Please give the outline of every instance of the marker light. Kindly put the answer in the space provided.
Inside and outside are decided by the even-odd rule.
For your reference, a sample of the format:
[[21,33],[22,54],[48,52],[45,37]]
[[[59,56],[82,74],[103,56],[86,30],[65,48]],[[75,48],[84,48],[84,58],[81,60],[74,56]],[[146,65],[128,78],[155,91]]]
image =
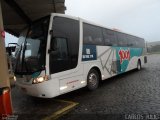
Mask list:
[[102,75],[102,79],[103,78],[106,76]]
[[64,86],[60,87],[60,90],[63,90],[67,88],[67,86]]
[[41,83],[50,79],[50,76],[47,76],[47,75],[43,77],[41,76],[37,78],[34,78],[32,83],[35,84]]
[[81,84],[85,83],[85,81],[81,81]]

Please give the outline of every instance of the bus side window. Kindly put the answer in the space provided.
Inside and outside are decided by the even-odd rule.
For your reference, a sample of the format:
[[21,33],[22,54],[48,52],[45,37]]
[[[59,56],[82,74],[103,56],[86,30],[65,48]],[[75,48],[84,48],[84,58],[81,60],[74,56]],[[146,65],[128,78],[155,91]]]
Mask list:
[[103,29],[103,32],[105,45],[110,46],[117,46],[117,40],[115,34],[115,32],[111,30],[107,29]]
[[145,48],[145,43],[144,39],[140,38],[139,39],[139,43],[140,47]]
[[103,45],[104,44],[103,41],[102,28],[97,26],[92,25],[85,23],[83,25],[83,38],[84,44],[88,44]]
[[127,41],[126,34],[118,32],[117,33],[118,45],[123,47],[127,47]]
[[141,38],[136,37],[136,41],[134,42],[136,42],[136,46],[139,48],[144,48],[145,47],[145,43],[143,39]]
[[84,39],[84,41],[88,41],[89,43],[93,43],[93,40],[91,36],[85,36]]
[[136,47],[135,44],[135,40],[133,36],[129,35],[127,35],[127,46],[130,47]]

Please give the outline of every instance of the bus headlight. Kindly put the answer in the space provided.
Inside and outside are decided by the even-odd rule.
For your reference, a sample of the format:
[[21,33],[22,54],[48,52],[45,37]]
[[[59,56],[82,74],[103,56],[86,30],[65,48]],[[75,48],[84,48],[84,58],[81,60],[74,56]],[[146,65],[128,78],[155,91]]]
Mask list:
[[50,79],[50,77],[46,75],[46,76],[41,77],[43,76],[41,76],[37,78],[34,78],[32,83],[35,84],[41,83]]
[[16,82],[16,76],[14,76],[14,82]]

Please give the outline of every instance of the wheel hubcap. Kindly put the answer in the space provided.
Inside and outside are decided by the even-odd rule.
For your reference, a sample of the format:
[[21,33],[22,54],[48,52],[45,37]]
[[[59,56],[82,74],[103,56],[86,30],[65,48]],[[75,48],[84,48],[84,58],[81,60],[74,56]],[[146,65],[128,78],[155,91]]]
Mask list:
[[97,83],[97,76],[93,73],[91,73],[89,77],[89,83],[91,86],[95,86]]

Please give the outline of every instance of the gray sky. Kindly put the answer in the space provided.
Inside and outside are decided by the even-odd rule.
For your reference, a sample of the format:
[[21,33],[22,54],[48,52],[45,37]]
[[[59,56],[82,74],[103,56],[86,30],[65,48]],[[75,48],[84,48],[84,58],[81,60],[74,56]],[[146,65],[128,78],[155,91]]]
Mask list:
[[66,4],[67,8],[66,14],[76,16],[105,26],[111,28],[116,28],[124,32],[130,33],[144,38],[148,41],[160,41],[160,0],[66,0]]
[[[142,37],[146,40],[149,41],[160,41],[160,0],[66,0],[65,3],[67,8],[66,13],[66,14],[83,18],[84,19],[97,23],[110,28],[115,28],[128,33]],[[8,34],[6,34],[6,45],[7,45],[9,41],[14,40],[15,43],[17,39]]]
[[11,35],[11,34],[6,33],[5,38],[5,45],[8,46],[8,43],[16,43],[18,41],[18,37],[17,39],[16,37]]

